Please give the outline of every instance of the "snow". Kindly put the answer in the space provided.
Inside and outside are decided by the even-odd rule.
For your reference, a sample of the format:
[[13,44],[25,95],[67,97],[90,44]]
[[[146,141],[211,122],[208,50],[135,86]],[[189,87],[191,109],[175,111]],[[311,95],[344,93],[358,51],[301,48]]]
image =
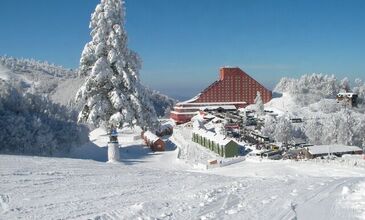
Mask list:
[[190,104],[194,102],[199,99],[199,98],[201,94],[200,92],[199,94],[198,94],[192,98],[188,100],[181,102],[177,103],[177,105],[186,104]]
[[39,88],[38,82],[34,82],[31,78],[30,76],[23,75],[11,70],[8,68],[0,64],[0,79],[4,80],[5,81],[21,81],[26,85],[28,86],[33,84],[37,87],[38,86]]
[[150,142],[154,143],[155,142],[160,138],[151,132],[149,131],[145,131],[147,132],[144,132],[143,136]]
[[137,53],[129,49],[127,43],[127,34],[125,30],[125,10],[124,1],[120,1],[108,0],[110,1],[100,1],[91,17],[90,26],[92,39],[85,46],[80,61],[80,75],[87,78],[83,85],[78,91],[76,97],[76,102],[81,102],[83,106],[78,118],[79,122],[87,123],[97,127],[103,126],[116,127],[121,127],[125,124],[134,125],[158,130],[160,125],[158,121],[156,112],[150,99],[150,95],[139,79],[139,71],[141,67],[141,61]]
[[199,111],[187,112],[182,112],[172,111],[170,112],[174,114],[187,115],[195,115],[201,113]]
[[223,135],[217,134],[213,132],[205,130],[206,129],[194,129],[193,132],[212,141],[219,144],[220,146],[224,146],[228,144],[232,139],[227,138]]
[[356,151],[362,151],[362,149],[356,146],[337,145],[315,145],[317,146],[312,146],[308,147],[308,151],[313,155],[317,155],[331,153],[340,153]]
[[351,93],[349,92],[345,93],[341,92],[337,94],[337,97],[346,97],[351,98],[355,95],[358,95],[355,93]]
[[[124,132],[119,132],[121,162],[114,164],[104,163],[107,159],[107,133],[101,129],[94,130],[90,135],[91,142],[72,153],[73,158],[58,158],[0,155],[0,219],[30,218],[35,219],[353,219],[357,218],[364,219],[364,211],[365,168],[344,165],[333,163],[321,163],[314,161],[277,161],[261,160],[254,157],[231,165],[207,170],[192,164],[193,160],[204,155],[200,162],[220,158],[205,148],[190,142],[191,129],[180,126],[174,128],[174,135],[166,140],[167,148],[165,152],[154,153],[139,140],[129,144],[123,141]],[[190,153],[184,154],[188,144]]]
[[10,70],[9,70],[5,67],[1,65],[0,66],[0,79],[2,79],[6,81],[10,78],[9,77]]
[[213,105],[209,106],[199,107],[200,110],[215,110],[219,109],[230,110],[236,110],[236,107],[233,105]]
[[[333,160],[287,161],[272,161],[251,156],[234,158],[230,160],[225,160],[215,153],[192,141],[192,129],[181,126],[174,126],[174,134],[170,137],[162,137],[166,143],[166,151],[153,153],[140,137],[140,128],[119,131],[120,155],[120,163],[108,163],[107,133],[99,128],[90,133],[90,142],[72,150],[68,158],[58,158],[10,155],[0,155],[0,219],[16,219],[20,218],[31,219],[365,219],[365,160],[359,155],[346,156]],[[274,99],[265,106],[265,110],[272,109],[279,113],[284,114],[288,111],[292,114],[299,110],[292,97],[284,93],[281,98]],[[208,161],[224,161],[218,167],[207,166]],[[320,109],[321,105],[315,103],[302,109]],[[196,128],[203,116],[198,115],[194,123]],[[60,91],[69,87],[65,81]],[[66,97],[66,93],[59,92]]]
[[283,97],[274,98],[269,102],[265,104],[265,110],[272,111],[280,116],[284,114],[285,112],[289,112],[296,111],[297,107],[298,107],[294,100],[293,96],[287,93],[283,93],[282,96]]
[[52,93],[50,97],[54,102],[59,103],[65,105],[69,104],[71,98],[72,99],[74,97],[77,92],[77,91],[84,81],[86,79],[82,78],[74,78],[66,80],[60,81],[58,85],[53,94]]
[[365,182],[361,182],[357,184],[352,186],[351,190],[348,186],[344,186],[342,192],[343,197],[342,202],[349,208],[353,208],[356,212],[356,216],[360,219],[365,219]]
[[115,163],[120,161],[119,144],[117,143],[108,143],[108,163]]

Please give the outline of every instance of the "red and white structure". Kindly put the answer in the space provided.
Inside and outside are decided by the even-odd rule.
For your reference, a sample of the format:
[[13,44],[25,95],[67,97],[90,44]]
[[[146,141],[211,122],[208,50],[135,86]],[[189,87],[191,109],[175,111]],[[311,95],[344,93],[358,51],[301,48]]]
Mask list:
[[150,147],[152,151],[164,151],[165,149],[165,142],[153,133],[149,131],[147,131],[142,133],[142,137],[146,145]]
[[224,67],[220,69],[220,74],[219,79],[213,83],[192,99],[182,102],[178,102],[171,113],[170,117],[176,121],[176,123],[184,123],[189,121],[202,110],[209,109],[216,109],[220,108],[228,110],[232,110],[243,107],[253,103],[258,91],[260,91],[263,102],[266,103],[272,99],[272,92],[266,88],[239,68]]

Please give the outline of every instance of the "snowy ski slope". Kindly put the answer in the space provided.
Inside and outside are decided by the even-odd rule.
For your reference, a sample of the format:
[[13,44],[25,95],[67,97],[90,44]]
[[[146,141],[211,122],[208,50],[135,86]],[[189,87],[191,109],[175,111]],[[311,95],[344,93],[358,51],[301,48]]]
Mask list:
[[[123,162],[116,164],[106,164],[106,154],[105,141],[107,137],[102,130],[93,131],[90,138],[93,142],[73,152],[73,158],[55,158],[0,155],[0,219],[14,219],[18,218],[29,219],[342,219],[365,219],[365,169],[357,167],[331,163],[280,161],[273,161],[250,159],[229,166],[206,170],[195,169],[189,162],[176,159],[179,151],[173,143],[168,141],[167,151],[163,152],[153,153],[146,147],[141,146],[141,140],[133,142],[123,142],[123,137],[119,138],[122,143],[121,154]],[[180,143],[179,147],[184,149],[184,144]]]

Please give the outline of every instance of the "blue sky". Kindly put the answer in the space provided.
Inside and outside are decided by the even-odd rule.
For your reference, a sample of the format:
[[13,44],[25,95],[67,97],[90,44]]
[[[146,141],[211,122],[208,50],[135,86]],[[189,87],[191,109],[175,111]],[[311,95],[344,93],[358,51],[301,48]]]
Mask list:
[[[192,96],[217,79],[219,66],[239,66],[259,81],[271,89],[282,76],[296,77],[306,73],[318,72],[335,74],[339,79],[347,75],[350,79],[365,78],[365,1],[359,0],[314,0],[229,0],[223,1],[211,0],[126,0],[127,11],[126,26],[129,39],[129,47],[138,52],[144,61],[141,77],[144,83],[169,95],[180,98]],[[46,60],[70,68],[77,68],[83,45],[90,40],[88,25],[91,14],[99,0],[61,0],[57,1],[43,0],[0,0],[0,54]]]

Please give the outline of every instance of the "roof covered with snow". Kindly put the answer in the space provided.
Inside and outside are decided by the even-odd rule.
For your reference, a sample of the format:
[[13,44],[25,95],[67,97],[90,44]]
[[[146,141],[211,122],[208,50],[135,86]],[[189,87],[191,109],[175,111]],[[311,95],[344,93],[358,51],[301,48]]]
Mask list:
[[184,104],[193,102],[199,99],[199,98],[201,94],[200,92],[199,94],[198,94],[194,97],[188,100],[177,103],[178,104]]
[[235,105],[213,105],[209,106],[205,106],[198,108],[201,110],[215,110],[219,109],[230,110],[236,110],[236,109]]
[[339,93],[338,92],[337,97],[346,97],[351,98],[355,95],[358,95],[355,93],[348,92],[346,93]]
[[146,133],[145,131],[143,135],[148,141],[152,141],[153,143],[157,141],[159,138],[160,140],[160,138],[151,132],[150,131],[146,131]]
[[224,136],[225,135],[218,134],[214,132],[208,131],[204,129],[195,129],[194,127],[193,132],[193,133],[197,134],[210,140],[214,142],[224,146],[228,144],[231,140],[232,141],[236,142],[235,141]]
[[188,102],[181,102],[177,103],[177,105],[181,105],[196,106],[203,106],[206,105],[204,106],[220,105],[218,106],[225,105],[231,105],[242,104],[246,104],[248,103],[243,101],[241,102],[196,102],[192,103]]
[[171,123],[165,123],[161,125],[159,130],[160,132],[168,130],[173,129],[173,124]]
[[317,155],[331,153],[343,153],[357,151],[362,151],[362,149],[356,146],[337,145],[317,145],[315,146],[311,146],[307,148],[309,153],[313,155]]

